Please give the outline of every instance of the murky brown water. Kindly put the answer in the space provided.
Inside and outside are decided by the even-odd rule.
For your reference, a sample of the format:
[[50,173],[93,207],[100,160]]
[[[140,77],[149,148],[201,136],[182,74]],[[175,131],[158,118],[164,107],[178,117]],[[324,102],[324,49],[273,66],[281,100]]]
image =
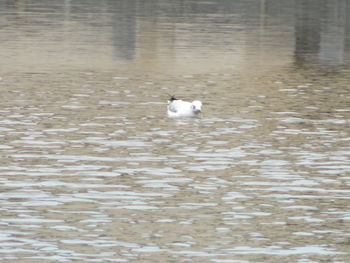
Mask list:
[[[0,261],[5,262],[208,262],[222,263],[255,262],[349,262],[350,231],[350,138],[349,15],[349,4],[345,1],[326,1],[318,8],[318,1],[23,1],[1,1],[0,10],[0,87],[2,96],[0,111],[0,202]],[[173,120],[166,117],[167,92],[186,99],[199,98],[204,102],[204,118],[193,120]]]

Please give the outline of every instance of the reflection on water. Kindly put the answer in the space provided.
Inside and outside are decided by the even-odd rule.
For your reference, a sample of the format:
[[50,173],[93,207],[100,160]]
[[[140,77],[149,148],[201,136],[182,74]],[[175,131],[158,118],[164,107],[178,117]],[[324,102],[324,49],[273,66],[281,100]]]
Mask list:
[[112,36],[113,44],[113,58],[117,60],[122,59],[132,60],[135,59],[136,40],[137,30],[137,14],[136,16],[137,8],[136,1],[127,1],[116,1],[112,2],[111,7],[113,11],[112,23],[113,37]]
[[308,63],[317,63],[335,66],[343,65],[349,63],[349,49],[350,45],[349,36],[350,20],[348,20],[350,8],[348,1],[339,1],[335,4],[331,1],[324,1],[321,6],[319,1],[304,1],[300,0],[297,1],[296,22],[296,37],[296,44],[295,53],[297,61],[301,64]]
[[[349,257],[349,208],[350,162],[349,139],[350,100],[348,58],[348,3],[344,1],[210,1],[9,1],[0,1],[0,88],[2,96],[0,111],[0,242],[0,260],[6,262],[177,262],[347,262]],[[173,120],[166,117],[166,100],[169,93],[187,99],[198,98],[204,102],[204,117],[196,120]]]
[[263,1],[135,1],[101,1],[97,4],[93,1],[9,1],[0,2],[2,17],[0,21],[1,32],[0,36],[2,43],[1,56],[9,68],[26,70],[30,68],[40,71],[51,69],[55,70],[70,67],[81,69],[133,68],[138,70],[164,72],[190,71],[199,73],[210,72],[214,68],[231,72],[254,66],[266,68],[266,60],[269,66],[285,66],[294,59],[297,66],[323,65],[332,66],[340,66],[347,65],[349,61],[349,5],[346,0],[340,1],[309,1],[304,0],[286,1],[267,0]]

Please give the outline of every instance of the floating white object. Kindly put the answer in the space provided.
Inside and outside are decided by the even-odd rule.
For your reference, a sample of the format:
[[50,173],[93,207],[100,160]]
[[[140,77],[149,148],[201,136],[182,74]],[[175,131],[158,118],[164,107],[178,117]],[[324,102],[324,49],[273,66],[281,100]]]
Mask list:
[[168,101],[167,111],[168,117],[173,118],[178,118],[187,117],[191,118],[200,117],[200,115],[202,111],[202,102],[197,100],[190,102],[185,101],[181,100],[175,98],[175,96],[171,96],[171,97]]

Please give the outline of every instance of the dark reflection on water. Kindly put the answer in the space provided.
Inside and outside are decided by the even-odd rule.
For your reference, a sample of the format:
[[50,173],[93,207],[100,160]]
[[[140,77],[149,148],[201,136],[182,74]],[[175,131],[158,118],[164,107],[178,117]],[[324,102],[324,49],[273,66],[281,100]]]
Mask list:
[[110,4],[114,14],[113,19],[113,52],[113,59],[134,59],[135,57],[137,26],[136,19],[137,21],[137,8],[136,1],[133,0],[129,1],[115,1]]
[[[349,64],[349,17],[350,5],[348,1],[314,0],[281,0],[249,1],[243,0],[229,1],[225,0],[207,1],[139,1],[135,0],[125,1],[104,0],[100,1],[89,0],[33,1],[8,0],[0,2],[0,39],[9,57],[25,51],[28,45],[40,46],[40,55],[54,57],[55,50],[57,55],[66,59],[62,64],[72,61],[79,65],[78,60],[87,59],[89,63],[93,63],[93,53],[99,51],[111,63],[125,60],[145,63],[149,60],[159,62],[160,58],[165,57],[183,61],[199,61],[203,65],[217,58],[218,61],[228,58],[224,63],[230,68],[247,61],[261,57],[261,63],[266,64],[270,61],[285,60],[279,64],[293,63],[296,67],[313,65],[342,66]],[[17,48],[18,52],[14,54],[8,54],[7,49],[12,51]],[[97,59],[101,59],[100,55],[96,54]],[[76,56],[74,60],[72,54]]]
[[350,3],[347,1],[323,1],[311,0],[309,1],[297,0],[296,5],[295,44],[296,42],[295,53],[296,61],[298,65],[304,65],[308,63],[317,63],[323,65],[332,65],[334,66],[348,64],[349,60],[350,39],[349,38],[350,22],[349,18],[350,8]]

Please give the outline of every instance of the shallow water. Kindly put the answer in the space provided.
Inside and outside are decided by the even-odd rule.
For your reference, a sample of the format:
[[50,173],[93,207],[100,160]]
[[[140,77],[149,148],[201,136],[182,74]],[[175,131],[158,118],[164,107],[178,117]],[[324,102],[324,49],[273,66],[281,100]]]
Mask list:
[[[0,30],[2,66],[0,70],[2,99],[0,113],[1,162],[0,169],[0,259],[4,262],[236,262],[348,262],[350,235],[348,230],[350,217],[349,85],[347,17],[348,7],[346,1],[329,2],[317,9],[317,1],[217,1],[210,2],[104,1],[72,1],[7,1],[1,4]],[[167,92],[187,99],[196,98],[203,100],[204,113],[202,119],[176,120],[166,118]],[[304,36],[311,30],[310,39]]]

